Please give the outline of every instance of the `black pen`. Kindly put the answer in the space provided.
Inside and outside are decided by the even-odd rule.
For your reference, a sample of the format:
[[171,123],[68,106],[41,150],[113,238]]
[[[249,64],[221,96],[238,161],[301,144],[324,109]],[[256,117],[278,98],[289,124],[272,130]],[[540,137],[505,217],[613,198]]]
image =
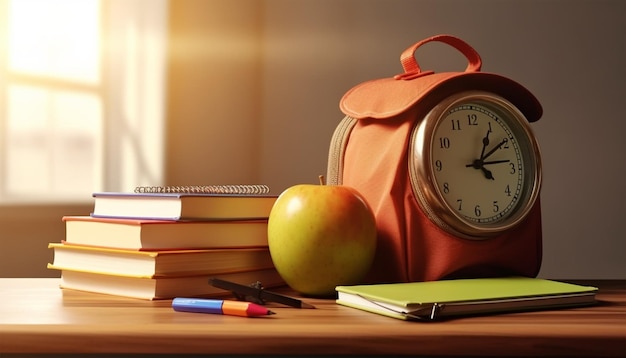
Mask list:
[[256,287],[243,285],[236,283],[215,278],[210,278],[209,282],[212,286],[231,291],[238,297],[251,297],[261,302],[268,301],[283,304],[291,307],[312,309],[314,306],[295,298],[268,291],[261,287],[259,283]]

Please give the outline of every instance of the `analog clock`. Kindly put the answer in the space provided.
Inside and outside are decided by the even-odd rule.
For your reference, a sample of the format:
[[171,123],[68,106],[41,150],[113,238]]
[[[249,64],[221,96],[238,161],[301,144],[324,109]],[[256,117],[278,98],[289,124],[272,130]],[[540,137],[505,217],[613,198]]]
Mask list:
[[539,194],[541,181],[541,163],[538,145],[525,117],[513,104],[501,97],[491,93],[478,91],[469,91],[453,95],[442,101],[430,111],[424,119],[418,123],[411,137],[409,160],[409,170],[412,186],[420,205],[434,223],[451,234],[471,239],[485,239],[502,233],[514,227],[526,217]]

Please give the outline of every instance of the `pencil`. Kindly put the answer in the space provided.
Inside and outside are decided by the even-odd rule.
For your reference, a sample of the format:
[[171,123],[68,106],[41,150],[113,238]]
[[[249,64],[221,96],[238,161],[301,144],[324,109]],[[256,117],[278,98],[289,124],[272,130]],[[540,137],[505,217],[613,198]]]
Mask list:
[[251,317],[255,317],[275,314],[276,313],[260,305],[250,302],[225,300],[190,298],[175,298],[172,302],[172,307],[175,311],[201,313],[217,314],[238,316]]

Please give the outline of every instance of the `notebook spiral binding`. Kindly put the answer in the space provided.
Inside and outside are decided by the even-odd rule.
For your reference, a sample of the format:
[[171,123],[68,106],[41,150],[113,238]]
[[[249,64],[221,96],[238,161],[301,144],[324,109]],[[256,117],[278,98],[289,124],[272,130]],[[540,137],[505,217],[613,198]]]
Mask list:
[[271,191],[267,185],[247,184],[241,184],[237,185],[203,185],[181,186],[139,186],[135,188],[134,193],[181,193],[204,194],[227,194],[250,195],[258,195],[267,194]]

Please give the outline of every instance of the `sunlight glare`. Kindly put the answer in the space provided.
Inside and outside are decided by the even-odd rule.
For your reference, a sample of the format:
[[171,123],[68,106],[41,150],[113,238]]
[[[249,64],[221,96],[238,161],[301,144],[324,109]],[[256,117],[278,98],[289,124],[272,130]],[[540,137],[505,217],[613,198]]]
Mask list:
[[9,11],[9,49],[8,64],[10,70],[33,75],[40,75],[91,83],[96,83],[100,76],[100,63],[99,59],[100,35],[99,0],[20,0],[10,2]]

